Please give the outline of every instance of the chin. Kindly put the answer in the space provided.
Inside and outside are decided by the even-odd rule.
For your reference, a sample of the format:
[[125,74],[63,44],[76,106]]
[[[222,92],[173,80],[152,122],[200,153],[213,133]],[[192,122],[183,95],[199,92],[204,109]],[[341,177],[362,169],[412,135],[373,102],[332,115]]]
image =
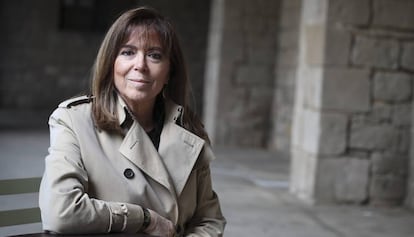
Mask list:
[[155,100],[156,97],[151,96],[143,94],[139,94],[137,95],[133,95],[127,96],[127,99],[133,102],[148,102],[154,100]]

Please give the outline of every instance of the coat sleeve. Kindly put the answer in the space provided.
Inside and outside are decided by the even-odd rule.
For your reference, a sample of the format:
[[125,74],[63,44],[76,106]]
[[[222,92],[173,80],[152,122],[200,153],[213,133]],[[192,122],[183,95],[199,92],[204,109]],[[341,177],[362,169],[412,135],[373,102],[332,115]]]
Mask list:
[[200,162],[196,164],[197,178],[197,209],[190,223],[189,222],[187,228],[185,235],[187,237],[222,237],[226,223],[226,221],[222,214],[218,197],[212,187],[211,175],[209,163],[214,159],[214,156],[209,145],[206,145],[202,154]]
[[77,137],[73,129],[73,125],[70,114],[66,108],[58,108],[52,114],[49,120],[50,134],[50,144],[49,153],[45,160],[45,171],[41,183],[39,194],[39,203],[43,227],[44,230],[59,233],[87,233],[126,232],[138,232],[143,222],[143,212],[141,206],[125,203],[111,202],[95,199],[88,196],[88,175],[83,165],[82,159]]

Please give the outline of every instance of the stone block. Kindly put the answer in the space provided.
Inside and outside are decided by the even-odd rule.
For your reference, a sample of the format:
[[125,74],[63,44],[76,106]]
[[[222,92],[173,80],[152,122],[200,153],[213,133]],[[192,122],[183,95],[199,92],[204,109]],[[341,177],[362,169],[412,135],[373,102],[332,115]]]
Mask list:
[[408,159],[407,155],[389,152],[375,152],[371,155],[372,167],[372,173],[375,175],[382,175],[393,174],[399,176],[403,176],[407,174],[408,170],[407,166],[408,162]]
[[274,78],[273,75],[273,70],[271,66],[269,65],[250,64],[248,65],[243,65],[237,68],[236,71],[236,78],[237,84],[245,86],[249,86],[262,87],[272,86]]
[[308,109],[305,109],[301,117],[302,121],[302,127],[301,125],[302,131],[301,130],[302,138],[301,136],[302,144],[302,149],[312,154],[317,154],[319,153],[319,149],[321,130],[320,128],[321,124],[320,118],[321,114],[320,112]]
[[275,103],[280,103],[284,105],[284,106],[288,106],[293,108],[296,77],[296,71],[293,67],[292,69],[288,68],[278,68],[276,72],[275,91],[275,96],[276,100]]
[[362,36],[357,36],[355,39],[354,48],[353,46],[351,57],[351,61],[354,65],[372,67],[379,68],[392,69],[396,69],[398,65],[399,51],[399,46],[396,40],[376,38]]
[[224,35],[220,35],[216,36],[222,38],[217,38],[215,42],[213,42],[219,44],[214,46],[219,48],[220,50],[216,52],[219,53],[220,59],[223,61],[230,61],[243,60],[244,56],[244,39],[243,34],[239,31],[231,30],[221,33]]
[[322,24],[319,25],[317,24],[313,25],[308,25],[304,26],[305,42],[304,47],[305,57],[305,61],[307,65],[312,66],[319,66],[323,64],[324,62],[325,36],[324,25]]
[[348,122],[346,114],[334,113],[322,113],[321,118],[320,125],[321,123],[320,134],[319,151],[318,153],[322,155],[337,155],[341,154],[345,151],[346,147],[347,137],[347,126]]
[[405,203],[406,206],[412,209],[414,209],[414,182],[412,179],[409,184],[408,188],[407,192],[408,191],[406,198]]
[[331,66],[347,66],[349,62],[348,63],[349,58],[351,43],[351,34],[343,29],[332,28],[328,28],[326,32],[325,48],[324,51],[325,52],[323,61],[324,65]]
[[278,51],[276,66],[280,68],[280,67],[289,68],[296,68],[298,64],[298,51],[296,50],[282,50]]
[[[410,174],[407,180],[407,193],[406,202],[407,206],[413,209],[414,211],[414,177],[413,173],[414,169],[414,152],[411,152],[409,156],[408,167]],[[414,139],[411,139],[409,144],[412,148],[414,145]],[[413,125],[409,134],[410,135],[412,136],[414,130],[413,129]]]
[[407,29],[411,30],[414,29],[414,2],[411,0],[400,0],[396,1],[384,0],[373,0],[373,25],[377,26],[386,27],[390,27],[402,29]]
[[315,179],[314,184],[314,198],[316,202],[321,203],[335,203],[335,181],[339,170],[343,167],[345,163],[345,159],[333,158],[326,158],[324,159],[318,159],[316,167]]
[[302,12],[301,19],[302,23],[309,24],[321,24],[325,23],[326,19],[326,15],[328,4],[328,0],[305,0],[307,1],[302,1]]
[[365,25],[369,23],[370,11],[370,0],[350,0],[346,1],[340,0],[329,0],[329,5],[328,22],[332,24],[337,23],[344,23],[361,25]]
[[397,126],[409,127],[411,125],[412,105],[410,104],[398,104],[393,106],[393,116],[392,123]]
[[334,158],[318,159],[317,172],[315,182],[315,199],[321,202],[349,202],[360,203],[367,199],[367,193],[369,170],[369,160],[363,160],[350,157],[342,157],[340,158]]
[[[288,8],[284,6],[280,13],[279,26],[278,24],[279,29],[283,30],[290,29],[294,29],[297,31],[299,27],[300,23],[300,16],[301,10],[300,6],[296,7],[292,5],[292,8]],[[291,2],[289,1],[284,1],[283,3],[287,2]]]
[[[227,101],[222,103],[228,103],[226,107],[227,108],[226,112],[221,114],[223,121],[222,127],[227,126],[226,131],[228,132],[226,141],[225,139],[221,144],[226,145],[236,145],[256,147],[263,147],[270,132],[270,111],[273,93],[273,89],[259,88],[251,88],[249,89],[243,89],[235,90],[234,99],[232,102]],[[250,134],[247,137],[246,134]]]
[[305,67],[299,69],[298,73],[301,81],[296,83],[299,88],[302,92],[301,93],[303,97],[303,105],[308,108],[311,108],[315,110],[320,110],[322,102],[323,96],[322,98],[323,88],[323,72],[324,72],[322,67]]
[[338,169],[334,180],[335,180],[334,186],[335,192],[335,199],[340,202],[362,203],[366,200],[368,196],[367,189],[369,181],[369,169],[370,163],[368,160],[364,160],[355,158],[350,158],[340,158],[344,161],[341,160]]
[[316,171],[317,157],[304,151],[298,147],[293,147],[291,155],[290,172],[290,191],[295,195],[301,199],[307,202],[312,203],[314,200],[314,184],[316,175]]
[[279,32],[278,42],[277,40],[278,48],[280,50],[288,50],[292,49],[294,50],[298,48],[298,42],[299,36],[298,31],[293,30],[287,31]]
[[322,97],[322,109],[331,109],[348,112],[357,112],[368,111],[370,108],[370,89],[369,70],[361,69],[349,69],[327,68],[324,73]]
[[397,151],[402,154],[406,154],[405,155],[410,153],[410,149],[411,135],[409,130],[408,127],[403,128],[399,129],[400,131],[398,148]]
[[300,0],[282,0],[281,3],[282,8],[285,9],[300,9],[301,5],[302,5],[302,1]]
[[386,124],[360,124],[353,120],[351,123],[351,131],[349,145],[350,143],[350,148],[372,150],[396,150],[398,145],[399,135],[398,129],[390,125]]
[[406,192],[406,178],[401,176],[391,175],[373,175],[371,179],[369,190],[369,195],[371,200],[370,200],[372,204],[400,204],[404,197]]
[[[269,142],[268,140],[268,144],[271,150],[273,150],[280,151],[284,153],[289,154],[291,149],[290,143],[291,135],[291,120],[287,120],[286,118],[282,119],[278,118],[273,125],[273,130]],[[291,113],[291,111],[287,111],[287,113]]]
[[374,102],[373,106],[372,107],[372,114],[370,118],[373,122],[381,123],[390,122],[391,122],[393,114],[393,109],[392,105],[384,103]]
[[[272,105],[273,93],[274,92],[271,87],[267,88],[262,88],[258,87],[260,88],[251,88],[247,91],[249,92],[247,104],[245,104],[245,108],[247,111],[245,118],[252,118],[262,117],[267,120],[270,116],[271,115],[271,111],[270,109]],[[264,125],[263,125],[265,129],[268,126]]]
[[262,35],[247,37],[245,37],[250,39],[246,41],[247,47],[246,45],[244,59],[247,62],[256,64],[273,65],[276,57],[277,46],[276,43],[276,38],[274,34],[270,34],[266,35]]
[[375,101],[396,102],[400,102],[407,101],[411,100],[412,90],[412,77],[410,74],[394,72],[377,72],[374,77],[374,85],[373,96]]
[[414,42],[408,42],[410,43],[403,44],[402,54],[401,65],[403,68],[414,71]]

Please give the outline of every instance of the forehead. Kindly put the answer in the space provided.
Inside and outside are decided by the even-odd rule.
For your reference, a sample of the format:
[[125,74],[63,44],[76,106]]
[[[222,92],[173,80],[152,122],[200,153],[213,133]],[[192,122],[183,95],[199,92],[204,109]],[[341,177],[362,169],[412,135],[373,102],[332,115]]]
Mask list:
[[123,44],[132,44],[141,48],[145,48],[157,46],[158,47],[164,48],[161,42],[159,34],[155,29],[148,26],[141,26],[137,25],[139,26],[133,26],[129,31],[126,36],[126,40]]

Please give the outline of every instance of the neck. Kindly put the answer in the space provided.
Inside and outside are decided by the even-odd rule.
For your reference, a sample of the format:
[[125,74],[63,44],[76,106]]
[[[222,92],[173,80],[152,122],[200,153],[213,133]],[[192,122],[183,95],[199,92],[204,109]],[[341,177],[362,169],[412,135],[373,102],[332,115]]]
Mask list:
[[154,120],[153,113],[155,101],[150,101],[152,102],[141,103],[143,102],[137,103],[131,103],[125,102],[129,105],[128,106],[131,111],[130,111],[134,117],[134,118],[143,128],[146,132],[151,131],[154,127]]

